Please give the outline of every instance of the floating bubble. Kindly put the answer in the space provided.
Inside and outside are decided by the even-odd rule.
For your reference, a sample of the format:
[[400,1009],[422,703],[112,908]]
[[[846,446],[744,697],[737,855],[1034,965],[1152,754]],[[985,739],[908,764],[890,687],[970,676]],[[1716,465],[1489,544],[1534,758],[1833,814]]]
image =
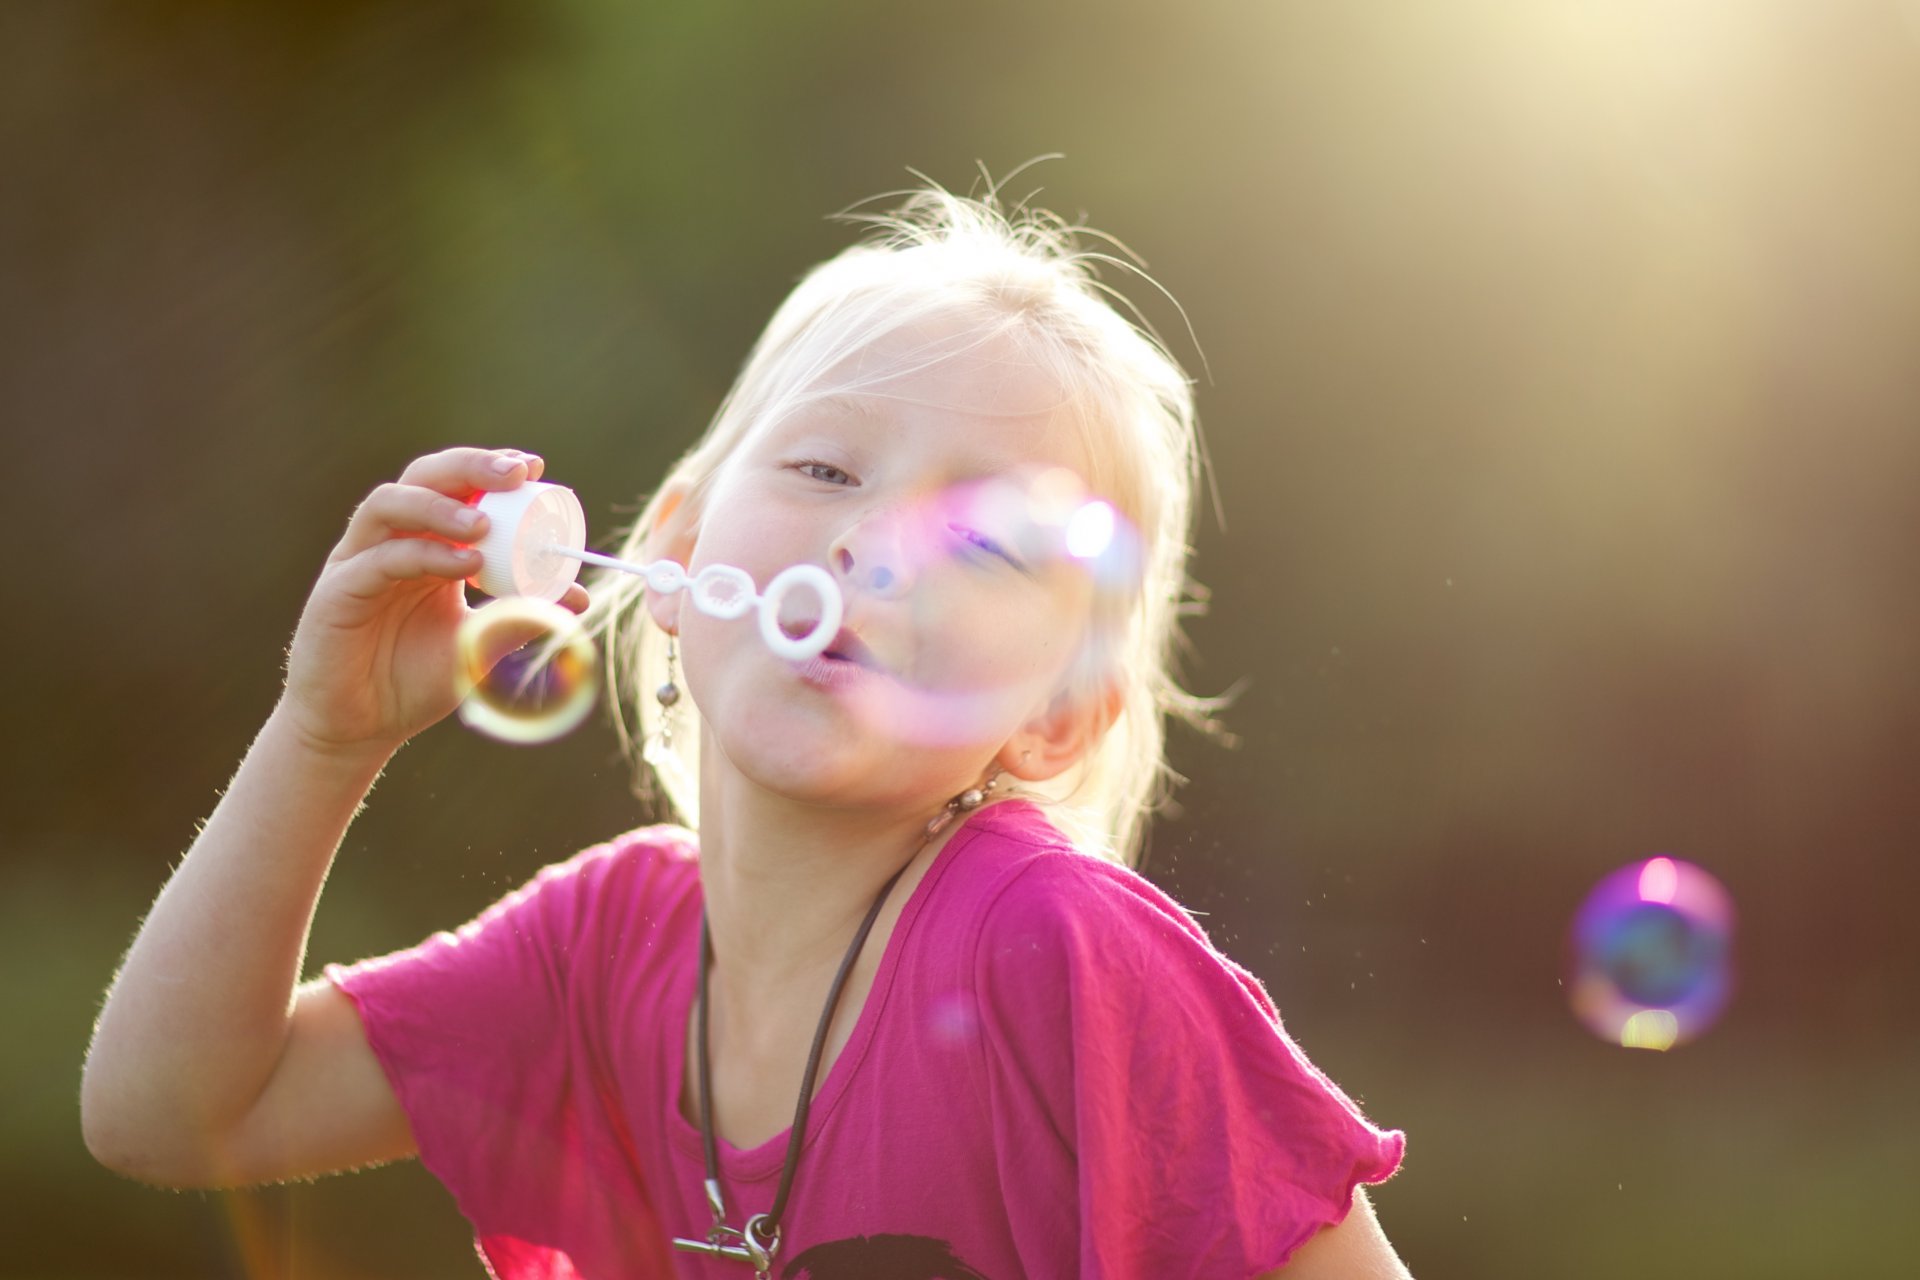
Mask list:
[[1068,564],[1092,571],[1103,586],[1111,575],[1102,570],[1124,539],[1124,522],[1112,504],[1091,493],[1077,474],[1065,468],[1053,467],[956,485],[940,495],[929,523],[967,539],[982,535],[1032,569]]
[[1600,881],[1579,910],[1572,927],[1574,973],[1568,991],[1574,1012],[1598,1037],[1627,1047],[1664,1050],[1703,1034],[1719,1016],[1732,992],[1731,945],[1734,914],[1731,899],[1717,878],[1691,863],[1661,856],[1622,868]]
[[[876,546],[895,557],[915,587],[933,569],[974,574],[994,589],[1023,590],[1028,579],[1054,584],[1067,574],[1091,584],[1096,600],[1110,602],[1138,589],[1138,537],[1114,505],[1094,494],[1076,472],[1061,466],[1023,469],[950,485],[911,509],[899,512]],[[1009,718],[1057,693],[1059,670],[1034,667],[1002,683],[985,685],[939,677],[919,680],[897,671],[844,685],[840,695],[871,732],[912,745],[941,748],[973,743],[1004,729]],[[1111,625],[1114,609],[1096,607],[1102,625]]]
[[591,711],[596,697],[598,656],[578,617],[558,605],[528,597],[510,597],[490,602],[469,614],[458,632],[460,719],[470,727],[506,742],[528,744],[552,741],[577,727]]

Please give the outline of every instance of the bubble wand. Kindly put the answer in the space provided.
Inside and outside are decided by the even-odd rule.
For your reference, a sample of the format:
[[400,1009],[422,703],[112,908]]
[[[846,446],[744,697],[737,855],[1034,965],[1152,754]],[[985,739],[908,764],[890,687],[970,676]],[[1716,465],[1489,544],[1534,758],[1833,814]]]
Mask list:
[[[482,569],[469,580],[486,595],[558,601],[586,563],[642,577],[648,589],[664,595],[690,589],[692,602],[701,612],[721,620],[733,620],[756,608],[760,635],[774,653],[795,662],[807,661],[824,652],[839,632],[845,606],[836,581],[820,566],[802,563],[784,569],[759,593],[747,571],[726,564],[711,564],[692,577],[679,562],[664,559],[641,565],[585,550],[586,521],[578,498],[568,487],[529,481],[512,490],[485,492],[475,505],[490,518],[489,533],[474,546],[483,558]],[[821,615],[803,635],[789,636],[779,622],[779,608],[790,593],[809,588],[818,601]]]
[[[514,489],[480,494],[474,505],[489,518],[489,532],[475,544],[483,567],[467,581],[495,600],[472,612],[458,634],[460,717],[468,725],[508,742],[549,742],[579,724],[592,709],[597,653],[575,616],[557,605],[586,563],[642,577],[648,590],[664,594],[687,590],[699,611],[723,620],[738,619],[756,607],[761,637],[775,654],[802,663],[823,653],[839,633],[845,605],[836,581],[820,566],[799,563],[781,571],[761,593],[745,569],[713,563],[691,577],[680,563],[665,559],[642,565],[585,550],[586,526],[581,504],[570,488],[532,481]],[[524,657],[497,657],[487,638],[498,626],[529,626],[548,634],[546,645]],[[781,605],[794,590],[809,589],[819,602],[819,618],[801,635],[789,635],[778,619]],[[504,682],[495,665],[506,669]]]

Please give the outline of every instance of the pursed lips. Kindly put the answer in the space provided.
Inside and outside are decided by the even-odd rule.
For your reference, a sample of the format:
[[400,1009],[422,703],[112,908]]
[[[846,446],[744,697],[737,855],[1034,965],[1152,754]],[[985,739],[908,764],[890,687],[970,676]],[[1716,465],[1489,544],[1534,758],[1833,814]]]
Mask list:
[[826,659],[850,662],[865,669],[885,674],[885,668],[871,650],[851,628],[842,627],[822,655]]

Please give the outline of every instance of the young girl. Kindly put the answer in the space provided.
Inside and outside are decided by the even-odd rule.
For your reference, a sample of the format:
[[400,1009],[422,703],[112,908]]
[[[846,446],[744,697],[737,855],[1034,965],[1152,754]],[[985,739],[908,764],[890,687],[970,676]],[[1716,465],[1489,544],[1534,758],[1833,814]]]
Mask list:
[[918,194],[870,240],[814,270],[776,313],[708,432],[668,475],[622,549],[626,559],[740,566],[761,586],[790,564],[824,565],[842,589],[846,622],[825,654],[801,664],[774,655],[750,623],[721,621],[618,575],[564,600],[605,632],[613,693],[634,692],[643,753],[686,826],[637,829],[553,867],[458,931],[297,987],[309,919],[336,846],[377,773],[401,743],[454,709],[454,638],[484,521],[465,500],[541,477],[542,460],[513,450],[456,449],[421,459],[362,503],[321,576],[294,637],[284,696],[136,939],[99,1020],[82,1087],[88,1146],[110,1167],[157,1184],[230,1187],[420,1157],[454,1195],[497,1277],[1199,1277],[1404,1275],[1359,1189],[1398,1167],[1402,1135],[1378,1130],[1294,1048],[1258,981],[1218,953],[1179,907],[1126,867],[1163,781],[1162,716],[1195,708],[1170,677],[1197,453],[1188,382],[1165,352],[1113,311],[1066,228],[935,190]]

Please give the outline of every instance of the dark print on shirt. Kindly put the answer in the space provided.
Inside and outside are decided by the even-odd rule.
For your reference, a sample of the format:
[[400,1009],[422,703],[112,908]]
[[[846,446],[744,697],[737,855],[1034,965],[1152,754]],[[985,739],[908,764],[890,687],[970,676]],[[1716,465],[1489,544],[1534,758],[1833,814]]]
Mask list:
[[782,1280],[988,1280],[983,1275],[959,1259],[947,1242],[920,1236],[882,1234],[856,1237],[817,1245],[796,1256],[782,1271]]

